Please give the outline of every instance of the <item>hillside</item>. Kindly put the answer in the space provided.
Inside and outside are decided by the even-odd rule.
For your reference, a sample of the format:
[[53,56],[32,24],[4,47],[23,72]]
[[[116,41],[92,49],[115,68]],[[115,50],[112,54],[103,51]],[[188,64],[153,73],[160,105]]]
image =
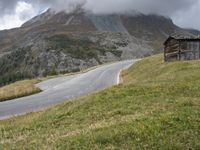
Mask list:
[[168,35],[175,33],[188,34],[193,34],[199,31],[182,29],[175,25],[173,23],[171,19],[161,16],[154,15],[130,14],[96,15],[79,9],[67,14],[68,13],[62,12],[56,13],[50,9],[48,11],[26,22],[22,27],[10,30],[0,31],[0,86],[18,80],[26,78],[42,77],[44,76],[70,72],[76,72],[100,64],[108,62],[149,56],[153,54],[160,53],[162,50],[162,44]]
[[123,84],[64,104],[55,107],[38,113],[34,113],[8,120],[0,121],[0,144],[2,148],[9,149],[48,149],[50,148],[55,149],[129,149],[200,149],[200,143],[199,141],[200,137],[200,103],[199,99],[200,79],[199,75],[200,71],[200,62],[198,61],[163,63],[163,56],[157,55],[158,56],[148,57],[134,65],[128,70],[123,73]]

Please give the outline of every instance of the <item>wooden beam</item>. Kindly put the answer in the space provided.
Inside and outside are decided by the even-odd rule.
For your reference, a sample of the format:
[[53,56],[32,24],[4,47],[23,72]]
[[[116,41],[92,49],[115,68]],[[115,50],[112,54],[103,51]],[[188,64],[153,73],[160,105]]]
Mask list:
[[179,52],[177,50],[176,52],[168,53],[166,53],[166,56],[171,56],[179,54]]
[[187,50],[181,50],[180,52],[184,53],[187,52],[195,52],[195,53],[199,51]]
[[199,50],[199,60],[200,58],[200,42],[198,42]]
[[178,58],[179,56],[179,62],[181,59],[181,54],[180,49],[181,51],[180,42],[179,40],[179,53]]
[[166,56],[166,45],[164,48],[164,61],[166,62],[167,61]]

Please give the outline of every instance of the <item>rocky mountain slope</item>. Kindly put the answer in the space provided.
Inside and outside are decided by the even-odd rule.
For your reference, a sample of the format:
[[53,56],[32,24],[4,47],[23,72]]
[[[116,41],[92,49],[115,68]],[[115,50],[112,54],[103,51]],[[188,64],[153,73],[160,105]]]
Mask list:
[[48,11],[34,18],[22,25],[22,27],[10,30],[0,31],[0,86],[19,79],[57,74],[58,73],[75,72],[93,66],[107,62],[148,56],[162,51],[162,44],[168,35],[176,33],[193,34],[199,34],[194,30],[188,30],[182,29],[173,24],[171,19],[156,15],[128,14],[96,15],[79,9],[71,13],[67,14],[63,12],[56,13],[50,9]]

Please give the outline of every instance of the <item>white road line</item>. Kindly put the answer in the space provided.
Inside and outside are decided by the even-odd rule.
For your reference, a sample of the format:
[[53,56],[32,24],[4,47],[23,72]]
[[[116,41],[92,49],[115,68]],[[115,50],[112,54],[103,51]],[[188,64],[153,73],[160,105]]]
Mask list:
[[117,79],[117,85],[121,84],[120,83],[120,78],[122,70],[123,69],[121,69],[118,74]]

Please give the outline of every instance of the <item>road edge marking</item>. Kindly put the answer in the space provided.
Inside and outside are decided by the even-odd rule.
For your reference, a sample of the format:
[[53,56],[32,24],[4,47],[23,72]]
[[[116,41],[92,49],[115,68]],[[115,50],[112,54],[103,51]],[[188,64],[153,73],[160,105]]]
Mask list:
[[117,77],[117,85],[121,84],[120,83],[120,78],[122,70],[121,68],[120,70]]

